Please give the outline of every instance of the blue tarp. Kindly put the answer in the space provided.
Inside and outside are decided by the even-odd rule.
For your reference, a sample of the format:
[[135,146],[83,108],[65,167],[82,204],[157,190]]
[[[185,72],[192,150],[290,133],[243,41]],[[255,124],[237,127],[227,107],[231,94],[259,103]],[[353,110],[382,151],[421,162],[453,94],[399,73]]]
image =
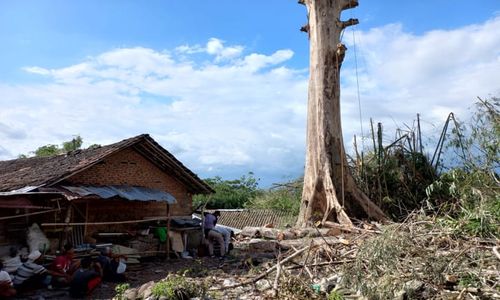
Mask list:
[[176,203],[176,199],[170,193],[159,190],[142,187],[115,185],[110,185],[108,186],[62,186],[63,188],[81,196],[96,195],[105,199],[117,196],[130,200],[147,201],[165,201],[171,204]]

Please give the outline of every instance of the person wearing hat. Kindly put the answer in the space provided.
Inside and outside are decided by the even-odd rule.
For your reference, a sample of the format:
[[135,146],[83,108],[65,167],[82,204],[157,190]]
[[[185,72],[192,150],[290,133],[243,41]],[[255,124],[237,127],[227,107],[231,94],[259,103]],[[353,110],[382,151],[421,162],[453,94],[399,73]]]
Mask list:
[[28,260],[19,267],[13,280],[14,286],[17,290],[22,290],[28,288],[33,289],[42,287],[46,286],[50,282],[50,278],[48,270],[38,263],[41,261],[42,255],[37,249],[29,254]]

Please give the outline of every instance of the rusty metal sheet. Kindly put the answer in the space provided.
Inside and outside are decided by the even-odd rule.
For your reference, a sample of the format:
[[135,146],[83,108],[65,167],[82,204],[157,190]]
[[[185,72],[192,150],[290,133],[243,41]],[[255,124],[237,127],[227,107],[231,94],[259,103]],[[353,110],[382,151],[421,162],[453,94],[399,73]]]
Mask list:
[[176,203],[175,197],[169,193],[164,191],[142,187],[119,185],[110,185],[108,186],[62,186],[63,188],[81,196],[96,195],[104,199],[118,196],[124,199],[142,201],[164,201],[170,204]]

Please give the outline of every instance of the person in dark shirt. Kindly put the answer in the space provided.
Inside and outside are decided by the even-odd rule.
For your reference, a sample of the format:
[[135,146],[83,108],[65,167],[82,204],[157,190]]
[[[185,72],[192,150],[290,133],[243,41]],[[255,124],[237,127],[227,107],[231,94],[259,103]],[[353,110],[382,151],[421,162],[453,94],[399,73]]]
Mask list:
[[226,248],[224,243],[224,239],[223,235],[219,232],[214,229],[220,216],[220,211],[216,211],[213,213],[204,213],[204,230],[205,242],[208,246],[209,254],[210,256],[214,256],[213,250],[213,243],[215,242],[219,245],[220,249],[220,257],[223,258],[226,252]]
[[120,261],[123,257],[118,255],[118,256],[113,254],[111,249],[107,247],[107,248],[102,249],[100,254],[97,258],[97,262],[100,264],[102,271],[103,281],[112,282],[125,282],[126,278],[125,274],[117,272]]
[[71,281],[70,286],[70,296],[74,298],[83,298],[89,296],[93,291],[101,282],[101,275],[99,270],[92,269],[92,262],[90,258],[86,258],[81,261],[80,269],[76,270]]

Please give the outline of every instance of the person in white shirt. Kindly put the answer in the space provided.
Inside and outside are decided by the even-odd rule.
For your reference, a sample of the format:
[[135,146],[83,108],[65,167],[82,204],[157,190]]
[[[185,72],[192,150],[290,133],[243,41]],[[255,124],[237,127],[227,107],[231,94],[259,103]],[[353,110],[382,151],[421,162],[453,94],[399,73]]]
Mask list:
[[222,226],[218,225],[216,225],[213,229],[223,235],[224,241],[225,251],[226,255],[229,251],[229,244],[231,240],[231,231],[226,228]]
[[41,261],[42,255],[39,250],[34,250],[28,257],[28,261],[22,264],[18,269],[14,278],[13,282],[16,289],[33,288],[37,288],[45,286],[50,283],[50,277],[48,277],[49,273],[47,269],[38,263]]
[[22,264],[22,262],[19,255],[16,247],[10,247],[9,252],[9,256],[4,257],[2,258],[4,267],[4,271],[5,271],[10,274],[12,279],[17,270]]
[[3,270],[3,264],[1,260],[0,263],[0,299],[8,298],[12,297],[16,295],[16,291],[13,287],[13,284],[10,276],[7,272]]

